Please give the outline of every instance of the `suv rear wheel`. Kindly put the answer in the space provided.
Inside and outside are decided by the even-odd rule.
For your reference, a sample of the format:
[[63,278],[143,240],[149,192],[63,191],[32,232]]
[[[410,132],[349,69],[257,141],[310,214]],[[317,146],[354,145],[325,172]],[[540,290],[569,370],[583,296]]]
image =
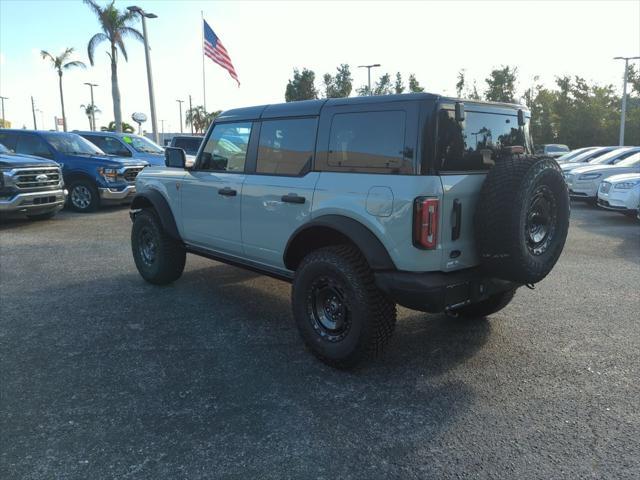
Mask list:
[[154,284],[162,285],[170,283],[176,280],[181,276],[184,269],[186,258],[186,251],[180,243],[166,234],[155,212],[148,209],[138,213],[135,217],[132,229],[131,238],[132,252],[136,266],[141,276],[147,281]]
[[349,368],[369,357],[374,357],[380,354],[392,335],[396,320],[396,308],[394,303],[376,287],[373,274],[364,258],[357,248],[349,245],[320,248],[305,257],[296,272],[292,289],[293,314],[300,333],[306,344],[316,356],[329,365],[339,368]]

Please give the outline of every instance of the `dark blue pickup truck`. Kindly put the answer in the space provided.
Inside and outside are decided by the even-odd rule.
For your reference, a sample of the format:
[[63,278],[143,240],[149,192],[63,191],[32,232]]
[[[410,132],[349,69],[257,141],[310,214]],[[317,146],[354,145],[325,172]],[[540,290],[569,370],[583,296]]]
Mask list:
[[136,159],[130,159],[107,155],[95,145],[76,134],[63,132],[0,129],[0,143],[17,153],[37,156],[53,160],[61,166],[65,185],[68,190],[68,207],[80,212],[88,212],[96,210],[100,205],[111,203],[128,203],[135,194],[135,178],[142,169],[147,166],[148,162]]

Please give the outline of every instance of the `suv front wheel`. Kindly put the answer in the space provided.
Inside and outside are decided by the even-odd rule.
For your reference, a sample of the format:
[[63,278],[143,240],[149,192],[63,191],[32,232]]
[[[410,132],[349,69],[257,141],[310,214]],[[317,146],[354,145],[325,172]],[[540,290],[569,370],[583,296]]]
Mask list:
[[141,276],[147,281],[154,284],[162,285],[170,283],[176,280],[181,276],[184,269],[186,258],[186,251],[180,243],[166,234],[155,212],[147,209],[142,211],[135,215],[131,236],[132,252],[136,266]]
[[343,245],[322,248],[312,252],[305,257],[296,272],[292,290],[293,314],[300,333],[305,343],[316,356],[329,365],[339,368],[353,367],[365,358],[374,357],[380,354],[392,335],[396,320],[396,306],[375,284],[374,276],[362,254],[353,246]]

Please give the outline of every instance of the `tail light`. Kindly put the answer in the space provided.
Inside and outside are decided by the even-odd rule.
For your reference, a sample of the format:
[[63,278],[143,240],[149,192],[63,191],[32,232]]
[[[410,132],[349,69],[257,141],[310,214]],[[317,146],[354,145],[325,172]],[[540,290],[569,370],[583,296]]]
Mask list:
[[416,247],[423,249],[434,249],[437,247],[438,237],[439,211],[439,199],[428,197],[418,197],[414,202],[413,235],[413,242]]

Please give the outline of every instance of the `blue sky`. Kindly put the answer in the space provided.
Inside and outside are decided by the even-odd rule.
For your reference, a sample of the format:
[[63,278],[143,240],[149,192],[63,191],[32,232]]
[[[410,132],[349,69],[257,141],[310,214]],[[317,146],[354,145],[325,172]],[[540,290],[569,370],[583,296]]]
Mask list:
[[[136,3],[159,18],[148,21],[158,116],[165,121],[165,131],[179,130],[177,98],[186,101],[191,93],[194,104],[202,104],[201,10],[231,55],[242,84],[240,89],[223,69],[206,60],[208,110],[283,101],[286,83],[294,67],[307,67],[316,71],[318,87],[322,76],[343,62],[352,65],[356,87],[366,82],[366,72],[354,66],[365,63],[382,63],[379,73],[401,71],[406,76],[413,71],[429,92],[454,94],[457,70],[466,68],[468,77],[477,79],[481,91],[489,69],[503,64],[516,65],[520,73],[519,90],[524,91],[538,74],[542,82],[552,86],[555,75],[576,74],[601,83],[611,83],[621,88],[622,65],[612,60],[613,55],[640,55],[640,1],[542,2],[299,2],[150,1],[140,0]],[[53,118],[60,111],[56,74],[39,56],[41,48],[57,53],[68,47],[76,47],[77,59],[87,62],[86,43],[99,30],[96,18],[80,0],[48,1],[0,0],[0,94],[10,98],[5,104],[6,116],[16,127],[32,127],[29,95],[33,95],[46,128],[53,128]],[[66,108],[70,129],[89,127],[79,105],[90,101],[87,81],[97,83],[95,103],[102,109],[97,125],[105,125],[113,118],[106,46],[98,48],[96,66],[64,74]],[[128,41],[129,62],[120,61],[119,69],[124,118],[128,120],[134,111],[149,112],[143,45]],[[122,9],[135,2],[118,0],[115,5]]]

